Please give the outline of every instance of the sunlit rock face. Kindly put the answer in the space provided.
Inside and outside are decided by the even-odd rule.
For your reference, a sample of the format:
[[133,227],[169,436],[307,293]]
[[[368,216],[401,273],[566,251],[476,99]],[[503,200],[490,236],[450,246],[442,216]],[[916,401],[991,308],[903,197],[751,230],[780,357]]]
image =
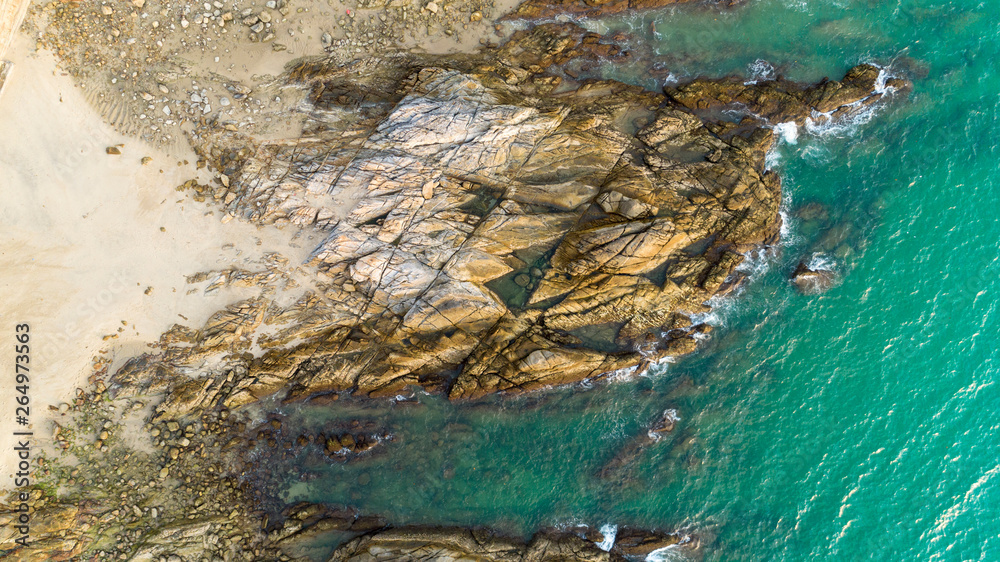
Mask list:
[[[212,355],[228,354],[231,374],[224,384],[184,380],[188,391],[171,393],[161,409],[172,415],[194,408],[241,406],[287,388],[290,399],[344,390],[367,395],[393,395],[413,384],[460,399],[501,391],[522,391],[571,382],[689,352],[707,326],[694,324],[692,316],[709,310],[703,303],[739,282],[735,270],[747,250],[776,240],[779,230],[780,181],[764,164],[775,137],[762,113],[794,121],[817,109],[849,112],[863,100],[876,99],[877,69],[862,66],[848,74],[849,82],[826,82],[813,88],[784,82],[701,81],[660,94],[606,80],[568,86],[542,69],[573,57],[614,56],[615,51],[572,25],[546,25],[521,33],[490,59],[424,59],[390,65],[364,64],[338,69],[311,62],[291,71],[289,81],[306,89],[314,126],[301,138],[261,142],[224,131],[205,135],[205,147],[237,146],[246,157],[215,162],[227,175],[225,193],[216,193],[230,219],[320,228],[326,237],[310,256],[313,290],[289,307],[261,298],[221,311],[204,329],[167,334],[163,353],[148,360],[138,372],[157,364],[164,372]],[[263,356],[247,356],[247,335],[257,330]],[[740,120],[722,120],[720,108],[736,107],[748,115]],[[136,380],[136,371],[124,370],[119,380]]]

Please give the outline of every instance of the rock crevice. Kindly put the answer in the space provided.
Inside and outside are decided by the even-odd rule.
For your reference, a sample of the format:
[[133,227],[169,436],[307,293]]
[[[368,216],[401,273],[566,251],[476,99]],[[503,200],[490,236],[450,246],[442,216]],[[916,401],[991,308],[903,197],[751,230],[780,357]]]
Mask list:
[[[204,136],[206,146],[237,145],[248,158],[218,164],[230,179],[224,201],[227,216],[262,224],[290,224],[325,231],[308,264],[315,272],[315,290],[291,306],[281,308],[263,298],[242,303],[219,314],[190,341],[164,344],[164,353],[146,362],[176,369],[219,353],[240,364],[243,375],[209,393],[209,382],[185,408],[237,407],[291,387],[289,398],[344,391],[374,396],[396,395],[412,384],[464,400],[499,391],[518,392],[577,381],[691,352],[707,328],[694,320],[710,298],[730,290],[739,280],[734,271],[748,250],[776,241],[780,227],[781,182],[764,161],[775,140],[770,122],[803,120],[816,110],[839,116],[882,98],[880,69],[862,64],[841,80],[805,86],[778,79],[750,85],[736,80],[698,80],[659,94],[607,80],[566,86],[539,65],[600,50],[600,42],[573,25],[549,24],[524,31],[489,59],[440,59],[396,65],[395,75],[368,65],[340,70],[309,62],[292,71],[290,81],[316,91],[360,89],[373,101],[365,115],[352,120],[317,112],[309,136],[262,143],[224,131]],[[258,328],[270,334],[257,340],[266,353],[243,361],[247,336]],[[744,118],[723,120],[705,110],[744,106]]]

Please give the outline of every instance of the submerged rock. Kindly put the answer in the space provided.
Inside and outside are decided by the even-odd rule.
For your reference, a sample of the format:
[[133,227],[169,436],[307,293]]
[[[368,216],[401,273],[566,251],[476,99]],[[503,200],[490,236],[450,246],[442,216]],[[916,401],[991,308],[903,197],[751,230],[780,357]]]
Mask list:
[[821,268],[812,269],[804,262],[800,262],[791,276],[792,283],[804,294],[818,294],[826,291],[833,287],[839,279],[838,275],[833,269]]
[[630,483],[633,479],[626,471],[632,469],[637,460],[652,446],[662,440],[674,430],[680,418],[676,409],[668,408],[661,415],[645,432],[634,436],[624,443],[602,467],[597,473],[599,478],[622,484]]

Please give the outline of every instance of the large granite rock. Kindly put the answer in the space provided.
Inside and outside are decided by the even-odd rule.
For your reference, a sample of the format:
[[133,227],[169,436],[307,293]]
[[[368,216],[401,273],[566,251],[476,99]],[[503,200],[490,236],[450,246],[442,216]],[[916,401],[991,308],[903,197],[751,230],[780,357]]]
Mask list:
[[[96,549],[119,559],[152,560],[170,556],[271,560],[332,531],[368,532],[382,527],[379,519],[305,504],[288,511],[280,528],[268,525],[245,484],[248,442],[244,421],[234,421],[230,410],[276,395],[289,401],[323,394],[394,395],[413,385],[463,400],[498,391],[520,392],[579,380],[689,352],[706,328],[695,321],[707,301],[740,281],[734,271],[748,250],[775,241],[780,229],[780,181],[764,165],[774,137],[769,120],[798,121],[818,110],[839,117],[879,100],[882,77],[875,67],[859,66],[842,82],[809,87],[778,81],[750,86],[738,81],[700,81],[660,94],[610,81],[566,84],[545,69],[576,58],[618,57],[616,48],[571,25],[543,25],[518,33],[504,49],[474,57],[397,56],[339,67],[326,61],[304,62],[287,74],[288,85],[308,91],[303,108],[313,117],[304,137],[267,141],[244,136],[232,124],[205,122],[191,137],[219,177],[219,186],[188,185],[202,201],[210,196],[225,207],[226,219],[300,226],[323,232],[304,270],[276,256],[259,271],[228,270],[191,276],[210,291],[226,285],[262,286],[260,295],[220,310],[201,327],[176,326],[161,336],[158,350],[135,358],[73,402],[80,429],[53,437],[78,459],[80,469],[53,466],[60,481],[101,492],[89,503],[68,503],[33,492],[35,546],[24,548],[9,531],[0,537],[0,553],[27,559],[75,559]],[[673,534],[624,531],[609,553],[595,546],[592,533],[540,533],[528,545],[486,532],[440,529],[394,529],[358,537],[335,551],[332,560],[402,559],[577,560],[593,562],[642,557],[685,540]],[[112,402],[142,418],[154,443],[150,453],[128,445],[105,405]],[[672,428],[673,416],[664,418],[620,456],[625,459]],[[354,433],[323,440],[328,453],[359,449]],[[750,108],[739,121],[718,118],[720,105]],[[0,500],[0,523],[11,523],[20,505]],[[288,305],[280,291],[305,286],[305,295]],[[147,416],[149,396],[164,397]]]
[[[552,562],[567,561],[590,562],[623,562],[631,557],[643,557],[656,549],[682,544],[693,546],[697,544],[688,537],[629,529],[618,532],[623,537],[607,551],[602,550],[598,545],[582,536],[583,532],[548,530],[537,533],[528,544],[497,535],[492,532],[452,528],[427,528],[413,527],[389,529],[356,538],[339,547],[330,558],[328,562],[367,562],[384,560],[457,562],[464,560],[478,560],[488,562]],[[582,527],[573,530],[583,531]]]
[[[660,8],[697,1],[699,0],[526,0],[505,18],[513,20],[522,19],[547,19],[562,15],[570,15],[576,17],[594,18],[638,11]],[[743,0],[709,0],[707,3],[727,8],[741,4]]]
[[[864,65],[851,70],[843,81],[808,87],[779,80],[749,85],[734,80],[698,81],[659,94],[607,80],[567,85],[542,69],[573,57],[608,54],[607,44],[574,26],[551,24],[518,33],[504,49],[484,58],[401,59],[380,66],[368,61],[344,69],[313,61],[293,69],[288,80],[309,90],[314,120],[305,137],[260,142],[219,128],[201,130],[201,151],[227,178],[215,197],[224,203],[228,219],[321,229],[325,237],[310,258],[312,292],[289,307],[262,296],[219,311],[200,331],[179,327],[164,336],[162,353],[135,360],[114,377],[122,391],[168,390],[160,415],[168,417],[217,406],[238,407],[281,391],[291,399],[344,391],[373,396],[396,395],[412,384],[462,400],[500,391],[519,392],[582,380],[693,351],[707,299],[731,289],[739,278],[734,272],[748,250],[776,241],[779,231],[780,180],[764,164],[774,140],[771,121],[801,120],[814,111],[849,113],[881,98],[879,69]],[[749,108],[742,121],[722,120],[714,108],[737,102]],[[214,373],[200,367],[207,358],[226,358]],[[256,358],[246,352],[255,346],[265,352]],[[198,367],[200,378],[183,374]]]

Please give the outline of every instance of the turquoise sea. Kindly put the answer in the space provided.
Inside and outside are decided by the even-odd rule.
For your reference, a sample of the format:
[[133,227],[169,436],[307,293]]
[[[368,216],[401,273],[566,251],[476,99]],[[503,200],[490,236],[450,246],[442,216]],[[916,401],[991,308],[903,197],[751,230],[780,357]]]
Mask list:
[[[519,398],[493,398],[474,404],[450,404],[438,397],[420,396],[417,403],[346,404],[301,412],[314,428],[335,420],[373,420],[389,425],[398,440],[385,445],[387,454],[344,466],[300,458],[296,470],[309,476],[283,482],[285,500],[311,499],[384,515],[393,523],[484,525],[526,537],[542,526],[587,523],[683,529],[702,538],[705,559],[715,561],[881,560],[1000,560],[1000,354],[997,349],[1000,234],[1000,26],[996,3],[865,0],[824,1],[750,0],[748,5],[726,12],[693,6],[585,24],[596,31],[628,30],[656,57],[655,73],[627,65],[599,69],[603,75],[658,88],[667,78],[735,73],[756,78],[776,71],[798,81],[840,76],[856,63],[874,61],[914,80],[913,93],[899,95],[870,116],[824,130],[801,129],[778,148],[773,159],[785,182],[787,225],[783,244],[747,263],[751,281],[712,316],[717,329],[699,352],[644,377],[603,382]],[[800,259],[833,261],[843,281],[824,295],[800,295],[786,280]],[[607,464],[670,407],[681,417],[673,433],[624,464]],[[660,553],[664,559],[685,559],[682,550]]]

